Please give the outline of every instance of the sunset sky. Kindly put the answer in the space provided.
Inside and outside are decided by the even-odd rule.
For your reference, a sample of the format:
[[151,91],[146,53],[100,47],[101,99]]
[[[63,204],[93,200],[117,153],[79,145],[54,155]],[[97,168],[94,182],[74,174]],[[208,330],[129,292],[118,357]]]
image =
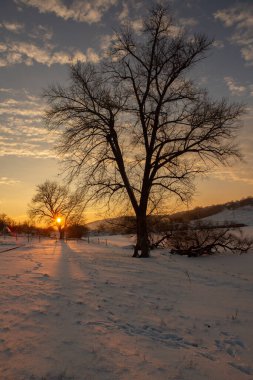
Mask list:
[[[119,28],[129,19],[136,30],[141,27],[141,18],[154,2],[134,0],[8,0],[0,0],[0,213],[5,213],[18,220],[26,218],[27,205],[34,193],[36,186],[48,179],[59,180],[59,159],[55,156],[54,145],[58,136],[49,133],[44,127],[42,120],[44,106],[41,97],[43,90],[56,81],[64,85],[68,79],[68,63],[79,60],[99,63],[110,43],[114,30]],[[253,195],[253,21],[253,0],[236,1],[230,0],[167,0],[162,3],[170,6],[180,26],[185,25],[190,33],[201,32],[215,39],[214,45],[207,59],[195,69],[193,75],[198,84],[209,89],[211,96],[216,98],[227,97],[232,101],[245,103],[247,112],[242,120],[242,129],[238,140],[244,155],[244,161],[228,168],[217,168],[204,180],[199,180],[197,191],[191,207],[200,206],[234,200]],[[88,219],[92,220],[99,216],[91,209],[88,213]]]

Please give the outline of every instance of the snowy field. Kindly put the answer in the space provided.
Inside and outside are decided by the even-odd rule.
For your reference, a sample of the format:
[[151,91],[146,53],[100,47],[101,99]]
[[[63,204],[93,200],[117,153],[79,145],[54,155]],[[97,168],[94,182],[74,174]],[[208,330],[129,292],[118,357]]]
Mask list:
[[150,259],[132,259],[130,250],[124,246],[133,244],[132,240],[110,237],[102,244],[71,241],[56,243],[52,240],[33,241],[17,249],[6,251],[6,245],[0,245],[0,319],[0,380],[7,380],[56,379],[59,374],[65,373],[64,379],[87,380],[223,380],[253,380],[253,252],[240,256],[190,258],[167,255],[165,251],[154,251]]
[[227,222],[236,223],[240,223],[244,224],[248,226],[253,226],[253,207],[249,205],[248,206],[244,206],[240,207],[237,209],[228,209],[228,208],[224,210],[223,211],[208,217],[202,219],[202,221],[216,223],[222,223]]

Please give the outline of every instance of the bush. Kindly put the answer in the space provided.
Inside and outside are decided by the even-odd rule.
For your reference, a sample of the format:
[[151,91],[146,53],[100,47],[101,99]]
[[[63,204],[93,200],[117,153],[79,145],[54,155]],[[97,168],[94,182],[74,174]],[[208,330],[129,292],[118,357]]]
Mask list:
[[248,251],[253,245],[253,240],[244,237],[238,228],[236,229],[230,225],[224,226],[220,226],[209,223],[203,223],[200,222],[196,223],[182,223],[172,224],[170,230],[158,239],[152,243],[153,247],[169,247],[172,254],[186,255],[191,257],[195,257],[205,255],[211,255],[217,253],[223,253],[227,252],[238,253],[243,253]]
[[66,231],[67,238],[74,238],[79,239],[86,235],[88,231],[88,228],[84,225],[83,225],[76,224],[69,226]]

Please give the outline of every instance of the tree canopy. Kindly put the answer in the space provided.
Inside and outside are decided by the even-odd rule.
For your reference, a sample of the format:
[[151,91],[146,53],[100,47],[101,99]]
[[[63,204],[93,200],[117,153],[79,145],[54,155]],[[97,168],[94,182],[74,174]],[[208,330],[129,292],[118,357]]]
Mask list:
[[57,225],[61,240],[64,236],[64,231],[68,225],[79,224],[83,217],[84,207],[84,202],[82,192],[78,191],[71,193],[67,185],[59,185],[56,181],[47,181],[37,186],[36,192],[29,206],[28,214],[33,219],[46,222],[48,224],[52,224]]
[[45,94],[49,105],[46,115],[46,120],[50,129],[58,128],[62,131],[61,140],[58,146],[59,154],[63,156],[70,178],[79,177],[91,199],[130,204],[137,221],[137,240],[134,255],[144,257],[149,256],[149,246],[147,226],[147,216],[174,196],[183,201],[189,200],[194,192],[194,180],[197,174],[204,173],[215,163],[228,163],[231,157],[240,157],[234,138],[238,130],[238,120],[244,109],[240,104],[231,104],[225,100],[211,100],[206,90],[201,88],[190,79],[190,70],[205,57],[213,42],[204,35],[190,35],[182,29],[175,32],[173,21],[168,10],[159,6],[150,11],[144,20],[141,33],[136,35],[129,25],[117,34],[112,47],[103,61],[95,65],[80,62],[71,66],[70,73],[71,84],[67,88],[59,85],[50,87]]

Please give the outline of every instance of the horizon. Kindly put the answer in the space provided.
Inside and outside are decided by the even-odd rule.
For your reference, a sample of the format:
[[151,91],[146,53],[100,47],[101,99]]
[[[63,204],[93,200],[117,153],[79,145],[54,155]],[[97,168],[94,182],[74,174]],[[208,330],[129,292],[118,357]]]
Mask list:
[[[210,208],[214,207],[225,206],[230,205],[234,203],[240,203],[246,200],[253,200],[253,196],[247,196],[249,197],[244,197],[240,199],[234,200],[229,201],[221,203],[205,205],[206,206],[196,206],[191,208],[183,209],[179,210],[179,209],[170,213],[161,213],[149,215],[152,216],[158,217],[165,216],[173,216],[177,214],[185,213],[189,212],[189,213],[199,208],[202,209]],[[134,214],[121,214],[123,215],[112,216],[96,219],[89,221],[84,221],[83,225],[87,225],[87,226],[91,224],[96,223],[123,218],[135,217]],[[57,223],[53,224],[48,224],[44,222],[38,222],[34,221],[33,224],[34,227],[44,229],[53,227],[56,231],[57,229]],[[28,219],[21,220],[17,220],[9,215],[6,214],[7,218],[8,217],[12,220],[17,224],[21,224],[25,222],[30,222],[30,220]],[[245,206],[241,206],[239,207],[243,207]],[[6,213],[2,213],[0,214],[4,214]]]

